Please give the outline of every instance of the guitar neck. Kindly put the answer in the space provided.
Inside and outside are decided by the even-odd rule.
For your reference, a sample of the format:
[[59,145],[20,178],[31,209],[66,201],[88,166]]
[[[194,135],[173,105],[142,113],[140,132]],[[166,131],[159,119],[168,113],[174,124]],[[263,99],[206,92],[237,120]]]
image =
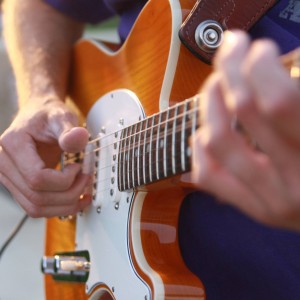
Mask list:
[[119,147],[118,172],[118,187],[120,191],[127,190],[139,186],[147,184],[179,174],[190,170],[191,164],[191,151],[189,145],[189,138],[195,132],[199,125],[198,124],[199,111],[198,107],[199,101],[199,96],[195,96],[161,112],[147,118],[122,130]]

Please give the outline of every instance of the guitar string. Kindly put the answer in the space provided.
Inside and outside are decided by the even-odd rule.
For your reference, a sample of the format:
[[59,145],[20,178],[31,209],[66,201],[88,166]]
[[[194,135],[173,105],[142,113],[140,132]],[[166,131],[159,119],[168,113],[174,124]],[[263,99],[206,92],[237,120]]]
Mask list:
[[[167,133],[164,129],[158,133],[160,134],[154,136],[152,140],[154,143],[161,138],[165,138],[165,136],[169,137],[172,133],[173,136],[174,131],[172,125],[167,129]],[[99,172],[103,172],[104,170],[109,168],[109,170],[114,166],[118,166],[119,162],[114,163],[109,165],[103,166],[103,162],[107,160],[104,159],[98,159],[93,163],[97,162],[101,167],[96,169]],[[161,123],[160,126],[163,123],[167,124],[170,120],[190,114],[192,112],[198,111],[198,108],[194,108],[188,110],[183,113],[179,114],[173,118],[169,118],[169,119]],[[144,156],[148,156],[148,157],[157,151],[156,145],[151,152],[149,151],[140,155],[135,155],[135,159],[137,160]],[[136,143],[132,143],[126,150],[118,152],[121,156],[123,152],[128,153],[131,151],[140,143],[138,140]],[[143,170],[143,166],[142,163],[139,167],[135,166],[134,168],[130,167],[128,171],[131,177],[133,172],[137,173],[137,170]],[[103,177],[99,180],[97,180],[97,185],[102,185],[103,183],[111,180],[111,176]],[[160,164],[161,162],[166,161],[166,157],[161,154],[159,160],[154,160],[151,165],[153,167],[156,163]],[[194,124],[193,125],[193,120],[188,120],[185,125],[186,130],[193,128]],[[98,151],[108,147],[113,147],[114,143],[111,144],[94,150],[90,153]],[[142,140],[141,143],[142,145],[146,144],[150,141],[150,137],[148,135],[147,138]],[[141,133],[136,133],[127,137],[123,139],[124,140],[128,140],[135,136]],[[181,163],[177,161],[175,166],[174,166],[176,170],[180,169]],[[175,134],[181,131],[181,126],[176,127]],[[109,189],[108,187],[107,189],[97,190],[97,193],[99,193]],[[143,130],[143,132],[150,131],[151,127],[148,127],[147,129]],[[176,139],[176,143],[181,143],[180,138]],[[169,174],[171,169],[168,165],[167,172]],[[153,128],[159,126],[156,124],[152,126]],[[112,173],[108,170],[109,174]],[[129,126],[127,129],[131,127]],[[88,155],[87,153],[84,155]],[[132,153],[130,156],[132,157]],[[110,134],[113,135],[114,133]],[[122,140],[117,142],[123,141]]]
[[[172,122],[179,118],[182,118],[188,116],[192,113],[198,112],[199,108],[195,107],[193,108],[188,110],[184,112],[157,124],[151,124],[151,126],[141,130],[139,130],[139,132],[134,133],[105,146],[96,148],[91,151],[88,151],[82,154],[84,156],[88,155],[94,152],[103,151],[107,148],[111,147],[116,143],[120,143],[125,141],[125,142],[136,136],[144,134],[144,138],[146,134],[147,133],[154,129]],[[89,140],[89,144],[95,144],[100,143],[102,139],[106,139],[111,137],[118,133],[122,132],[129,129],[136,125],[141,124],[147,120],[153,119],[157,116],[161,115],[163,113],[167,112],[168,110],[175,109],[176,106],[172,107],[169,109],[159,113],[153,115],[135,124],[130,125],[117,131],[111,133],[107,135],[98,137],[90,141]],[[190,101],[191,102],[193,98],[189,98],[191,99],[186,100],[182,103],[178,104],[178,106],[183,106]],[[176,133],[182,129],[177,127],[176,129]],[[68,160],[64,161],[68,163]],[[172,129],[167,132],[169,133]],[[162,134],[165,135],[164,131]]]
[[[162,138],[166,137],[165,136],[169,137],[173,135],[173,131],[170,127],[170,129],[168,129],[166,135],[165,132],[160,132],[159,134],[152,138],[152,142],[155,143]],[[122,148],[125,150],[120,150],[119,152],[119,156],[125,153],[128,153],[134,151],[139,143],[139,142],[134,143],[136,144],[131,144],[130,147],[124,148],[126,147]],[[139,159],[140,158],[146,155],[151,155],[157,151],[158,149],[155,144],[154,150],[153,148],[152,151],[147,151],[144,153],[140,155],[135,155],[135,158]],[[113,144],[112,144],[101,147],[97,149],[99,150],[94,150],[90,152],[85,153],[85,156],[92,153],[96,151],[103,150],[110,147],[113,147]],[[97,170],[102,171],[103,169],[110,168],[114,165],[118,165],[119,164],[117,161],[116,163],[107,165],[102,167]],[[190,120],[186,124],[185,128],[188,130],[193,128],[193,123],[192,125]],[[147,145],[150,140],[150,139],[149,135],[146,140],[141,141],[141,146]],[[102,159],[99,158],[95,160],[94,161],[95,164],[96,162],[100,165],[106,159]],[[76,158],[77,157],[71,158],[65,161],[65,163],[73,163]],[[176,133],[180,132],[182,128],[176,128],[178,129],[174,132]],[[176,139],[176,143],[181,143],[181,142],[180,138]],[[152,165],[156,163],[154,162],[153,161]],[[159,148],[160,151],[163,148]],[[158,161],[161,162],[161,160]]]
[[[100,167],[97,167],[98,172],[102,172],[106,169],[110,169],[114,166],[119,166],[120,164],[127,163],[133,159],[137,160],[135,161],[141,160],[142,157],[147,157],[147,162],[149,159],[151,155],[153,158],[153,154],[156,154],[159,149],[160,152],[159,159],[153,159],[152,163],[151,164],[152,167],[156,165],[158,163],[167,162],[171,159],[174,158],[173,153],[172,155],[167,157],[162,153],[163,149],[163,147],[157,148],[156,146],[150,151],[142,152],[141,154],[137,154],[137,152],[134,152],[134,146],[133,146],[123,151],[119,151],[119,155],[125,154],[123,153],[128,153],[130,158],[122,161],[121,162],[117,161],[114,163],[103,165],[106,160],[106,159],[99,158],[96,160],[94,160],[94,164],[96,161]],[[143,168],[142,163],[139,167],[135,166],[133,169],[132,166],[128,172],[132,172],[138,170],[143,170]],[[160,138],[159,136],[153,138],[153,142],[156,143]],[[176,145],[181,144],[181,140],[177,139],[176,139],[175,143],[178,144]],[[176,169],[179,169],[176,166],[180,165],[181,162],[176,161],[179,163],[175,165]],[[192,128],[192,126],[187,126],[188,130]],[[170,135],[171,134],[167,135],[169,137]],[[170,145],[166,146],[169,147]],[[106,179],[102,180],[105,181]],[[179,132],[179,130],[176,131]],[[165,135],[162,136],[165,137]]]
[[[195,96],[187,99],[163,111],[154,114],[136,123],[120,129],[103,137],[100,136],[96,138],[89,142],[90,143],[95,143],[103,138],[106,138],[121,132],[135,125],[141,124],[147,120],[155,119],[155,117],[158,117],[164,113],[168,113],[167,112],[177,108],[183,107],[187,104],[193,102],[199,102],[198,95]],[[160,125],[168,123],[169,121],[173,121],[179,117],[183,117],[191,113],[191,112],[195,112],[199,108],[193,108],[173,117],[167,120],[165,120],[159,124],[152,124],[152,127],[144,128],[146,129],[142,130],[138,133],[125,137],[124,140],[133,136],[137,134],[142,133],[150,129],[160,126]],[[123,140],[119,140],[120,143]],[[110,146],[112,145],[107,145]]]
[[[138,169],[142,175],[144,167],[142,162],[138,167],[137,162],[133,168],[131,162],[129,168],[127,166],[126,176],[129,176],[132,187],[137,186],[136,182],[142,182],[142,184],[147,182],[151,182],[160,178],[164,178],[184,171],[182,168],[182,163],[179,159],[175,161],[175,166],[173,165],[170,166],[170,161],[161,153],[158,160],[154,159],[151,164],[152,168],[155,169],[153,179],[148,181],[149,173],[146,174],[146,180],[137,174],[139,174]],[[102,193],[106,191],[110,191],[111,187],[99,189],[99,187],[104,187],[108,185],[104,184],[111,181],[112,173],[111,169],[113,166],[120,167],[118,162],[104,166],[105,159],[98,159],[98,164],[102,167],[97,167],[96,170],[97,174],[102,172],[102,176],[94,179],[96,180],[90,185],[92,186],[95,182],[97,185],[97,190],[93,192],[93,195],[97,195],[98,193]],[[140,157],[147,157],[147,162],[149,162],[149,157],[155,153],[156,153],[157,149],[156,146],[151,152],[149,151],[140,155],[135,156],[136,162],[142,158]],[[161,165],[165,161],[169,162],[166,169],[156,170],[156,164]],[[192,128],[192,124],[193,123],[189,122],[189,126],[185,126],[190,129]],[[132,175],[136,174],[137,181],[133,179]],[[175,143],[182,143],[178,138]],[[119,177],[119,173],[116,172],[116,177]],[[123,163],[128,164],[128,160]],[[178,171],[173,172],[173,168]],[[161,173],[166,172],[166,176]],[[153,139],[156,141],[158,136]],[[104,169],[108,169],[107,173]],[[128,186],[129,179],[127,183]],[[129,156],[132,157],[132,154]],[[120,163],[122,165],[123,162]],[[176,131],[179,132],[179,130]]]
[[[129,135],[117,141],[120,145],[124,141],[128,141],[130,145],[126,145],[123,147],[124,151],[119,151],[119,156],[125,153],[129,154],[129,161],[132,157],[137,160],[144,156],[151,156],[159,150],[162,151],[161,148],[157,148],[157,141],[166,136],[168,137],[174,132],[172,128],[173,124],[167,128],[167,132],[165,131],[165,127],[159,131],[159,135],[155,131],[155,136],[150,142],[150,137],[146,134],[154,130],[152,129],[162,126],[162,127],[170,122],[174,121],[175,119],[184,117],[189,115],[197,110],[198,112],[198,108],[193,108],[186,111],[182,113],[157,124],[153,124],[156,117],[160,117],[164,113],[173,110],[175,111],[177,107],[181,108],[193,101],[198,105],[199,95],[195,96],[177,104],[177,105],[170,108],[164,111],[155,114],[137,123],[121,129],[117,132],[121,132],[128,129],[132,131],[132,130],[135,125],[136,127],[133,131],[136,131],[138,127],[142,127],[142,123],[148,119],[152,122],[151,126],[139,131]],[[152,151],[148,151],[148,150],[140,155],[136,155],[136,154],[132,152],[136,149],[137,145],[142,145],[151,143],[151,142],[156,144]],[[291,71],[291,77],[294,79],[299,79],[299,66],[292,66]],[[129,177],[132,177],[132,174],[138,170],[143,170],[143,165],[134,168],[133,169],[131,163],[128,169],[127,167],[127,172],[129,173]],[[166,157],[164,155],[160,155],[160,160],[154,159],[151,165],[155,167],[158,161],[159,165],[162,161],[166,161]],[[115,144],[114,143],[97,148],[93,149],[93,153],[101,150],[103,150],[108,147],[110,147]],[[94,143],[102,138],[107,138],[111,135],[115,135],[116,132],[114,132],[109,135],[103,137],[99,137],[89,142]],[[120,162],[113,164],[101,167],[98,171],[101,171],[106,168],[110,168],[114,165],[118,165]],[[188,120],[185,127],[187,129],[191,129],[191,124],[189,124],[192,120]],[[181,130],[180,126],[183,124],[179,123],[181,124],[176,128],[175,133],[177,133]],[[102,183],[105,181],[110,180],[110,178],[105,178],[97,182]],[[141,142],[140,140],[140,135],[144,134]],[[96,161],[101,163],[104,161],[99,159]],[[169,173],[170,168],[169,166],[166,173]],[[128,161],[126,157],[125,161],[126,165]],[[132,139],[134,139],[134,143],[131,143]],[[176,142],[182,142],[177,139]],[[88,152],[83,155],[88,155]],[[138,135],[137,142],[135,142]],[[182,164],[180,162],[178,165]],[[174,169],[178,169],[177,167]]]
[[[135,124],[130,125],[126,127],[112,133],[102,138],[106,138],[134,126],[135,125],[141,124],[147,120],[153,119],[156,117],[161,115],[166,112],[174,109],[174,110],[178,107],[182,107],[187,104],[193,102],[198,104],[198,102],[200,99],[200,95],[198,94],[181,102],[163,111],[157,113]],[[294,51],[294,54],[292,59],[292,63],[290,67],[290,77],[293,79],[300,79],[300,48]],[[152,129],[153,128],[160,126],[161,124],[165,124],[169,122],[169,121],[173,121],[177,118],[182,117],[188,115],[192,112],[196,112],[194,111],[199,109],[197,108],[192,108],[192,109],[185,112],[179,115],[173,117],[160,123],[145,129],[126,137],[122,140],[117,141],[120,143],[124,140],[125,140],[142,133]],[[98,137],[89,142],[90,143],[95,143],[100,140],[101,140],[102,137]],[[94,151],[99,151],[103,149],[101,147],[97,149],[94,149]],[[105,146],[109,147],[112,145],[107,145]]]

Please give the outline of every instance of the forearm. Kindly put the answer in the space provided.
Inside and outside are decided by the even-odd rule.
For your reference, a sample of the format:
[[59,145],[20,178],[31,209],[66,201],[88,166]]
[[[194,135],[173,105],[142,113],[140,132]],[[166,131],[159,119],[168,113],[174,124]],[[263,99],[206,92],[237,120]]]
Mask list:
[[4,33],[7,47],[14,72],[16,78],[19,100],[21,104],[33,99],[40,99],[44,100],[53,99],[64,99],[66,94],[66,89],[70,63],[70,55],[74,42],[81,36],[83,25],[61,14],[40,0],[4,0]]

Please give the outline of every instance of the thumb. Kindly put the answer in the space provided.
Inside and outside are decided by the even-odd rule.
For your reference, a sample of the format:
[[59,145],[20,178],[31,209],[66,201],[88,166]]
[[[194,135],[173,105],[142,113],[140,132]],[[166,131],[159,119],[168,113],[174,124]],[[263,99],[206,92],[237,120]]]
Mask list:
[[69,128],[65,128],[65,129],[61,134],[58,139],[59,145],[62,150],[67,152],[74,153],[81,151],[84,149],[88,141],[89,137],[88,131],[85,128],[81,127],[73,127]]

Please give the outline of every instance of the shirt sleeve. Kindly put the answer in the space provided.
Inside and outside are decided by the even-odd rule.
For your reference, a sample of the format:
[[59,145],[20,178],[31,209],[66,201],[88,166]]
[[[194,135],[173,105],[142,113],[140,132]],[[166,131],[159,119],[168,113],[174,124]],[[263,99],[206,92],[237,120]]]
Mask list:
[[77,20],[82,22],[95,24],[100,22],[114,15],[114,14],[105,4],[103,0],[87,0],[89,1],[83,0],[43,0],[47,3],[59,11]]

